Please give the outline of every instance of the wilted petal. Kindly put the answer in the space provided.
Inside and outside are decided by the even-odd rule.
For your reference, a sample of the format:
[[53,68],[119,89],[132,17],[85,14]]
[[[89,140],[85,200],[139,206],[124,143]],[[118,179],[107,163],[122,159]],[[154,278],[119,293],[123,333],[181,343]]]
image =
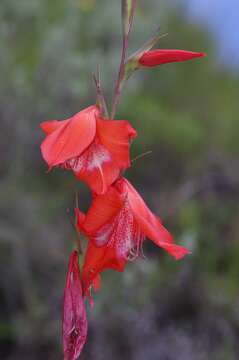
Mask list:
[[78,263],[78,255],[77,251],[73,251],[70,257],[64,296],[63,323],[63,340],[64,360],[76,360],[79,356],[85,343],[87,335],[87,331],[88,327],[85,307],[83,299],[82,289],[79,266]]

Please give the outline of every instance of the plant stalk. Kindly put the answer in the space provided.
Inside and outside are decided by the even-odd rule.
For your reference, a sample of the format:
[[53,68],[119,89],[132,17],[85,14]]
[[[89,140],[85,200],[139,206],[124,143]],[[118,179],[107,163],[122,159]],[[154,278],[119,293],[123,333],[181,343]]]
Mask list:
[[[132,8],[130,13],[129,22],[129,28],[127,33],[123,33],[122,46],[121,59],[119,69],[118,76],[115,87],[114,92],[112,104],[111,119],[114,119],[119,101],[122,89],[125,79],[125,63],[129,42],[129,38],[132,27],[134,15],[136,10],[137,0],[132,0],[133,4],[132,3]],[[122,15],[122,24],[124,21],[123,16],[123,12]],[[124,0],[122,0],[122,5],[123,3]]]

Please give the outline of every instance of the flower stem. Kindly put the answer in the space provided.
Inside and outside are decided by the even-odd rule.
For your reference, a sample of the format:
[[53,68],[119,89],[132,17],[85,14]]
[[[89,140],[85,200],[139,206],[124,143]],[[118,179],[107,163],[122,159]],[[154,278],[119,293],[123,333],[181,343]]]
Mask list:
[[104,117],[108,118],[109,116],[107,107],[106,103],[105,98],[102,87],[101,88],[100,71],[98,66],[97,70],[97,74],[98,75],[92,74],[94,82],[96,87],[97,95],[97,102],[100,108],[101,115]]
[[[112,104],[111,118],[114,119],[119,101],[122,89],[125,79],[125,63],[129,42],[129,37],[131,30],[133,22],[134,15],[137,3],[137,0],[132,0],[132,8],[130,13],[129,22],[129,27],[127,33],[125,33],[123,29],[122,49],[121,58],[118,75],[118,77],[116,82]],[[124,21],[123,16],[123,12],[122,15],[122,24]],[[124,0],[122,0],[122,6],[123,8],[123,4]]]
[[75,216],[75,220],[73,223],[73,219],[72,221],[70,214],[70,210],[68,209],[67,209],[67,215],[68,213],[70,223],[73,229],[76,233],[75,245],[78,253],[81,255],[83,254],[82,246],[81,244],[80,233],[77,227],[77,220]]
[[77,234],[76,241],[76,245],[77,251],[79,255],[83,255],[83,251],[81,242],[80,233],[78,229],[77,228],[76,226],[75,229]]
[[[83,255],[83,251],[81,241],[80,233],[78,229],[77,222],[77,217],[75,213],[74,225],[73,223],[73,225],[76,232],[76,246],[78,253],[78,255]],[[79,202],[78,193],[76,190],[75,195],[75,208],[78,209],[79,209]]]

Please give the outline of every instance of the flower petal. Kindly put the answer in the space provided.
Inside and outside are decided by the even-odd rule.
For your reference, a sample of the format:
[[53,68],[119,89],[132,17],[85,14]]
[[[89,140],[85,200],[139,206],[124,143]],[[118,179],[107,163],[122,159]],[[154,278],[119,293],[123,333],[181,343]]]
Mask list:
[[118,191],[112,187],[110,187],[106,194],[98,195],[93,198],[92,204],[86,215],[84,223],[83,222],[82,227],[87,235],[90,236],[103,226],[111,221],[117,214],[121,209],[124,203],[124,196],[120,195]]
[[110,185],[118,178],[120,171],[119,166],[112,156],[109,150],[99,142],[97,135],[93,142],[84,152],[79,158],[68,161],[68,163],[76,176],[80,179],[86,182],[93,192],[97,194],[101,194],[105,193]]
[[143,233],[157,245],[161,247],[178,260],[180,259],[190,252],[186,249],[180,246],[175,244],[171,235],[168,231],[162,224],[159,218],[154,215],[146,205],[142,198],[134,188],[125,178],[119,180],[119,186],[125,186],[128,192],[128,200],[133,213],[136,220]]
[[63,340],[64,360],[76,360],[79,356],[81,352],[86,340],[88,327],[87,320],[82,291],[82,287],[78,262],[78,255],[77,251],[73,251],[70,257],[64,296],[63,324],[62,328],[63,336]]
[[96,128],[96,117],[99,112],[98,108],[95,106],[90,106],[75,115],[54,131],[48,135],[41,145],[41,149],[43,157],[50,167],[52,167],[63,163],[72,158],[79,156],[90,144],[93,140],[95,136]]
[[191,60],[194,58],[197,58],[206,56],[206,54],[201,52],[195,52],[182,50],[166,49],[155,49],[157,50],[152,50],[144,53],[140,58],[139,61],[140,65],[148,67],[151,67],[160,65],[173,62],[181,62]]
[[119,176],[121,171],[130,166],[129,149],[131,139],[136,136],[136,132],[127,121],[121,120],[117,121],[111,120],[103,120],[99,118],[97,120],[97,135],[92,143],[84,152],[81,156],[76,159],[71,159],[67,164],[74,172],[77,177],[87,183],[95,194],[104,194],[108,188]]
[[121,169],[127,169],[130,165],[130,159],[129,154],[130,142],[133,138],[137,136],[137,133],[127,120],[103,120],[99,118],[97,120],[97,134],[101,143],[109,150],[114,160],[116,160],[118,165]]
[[48,135],[52,133],[52,132],[65,125],[67,121],[68,122],[71,120],[67,119],[69,120],[64,120],[60,121],[56,120],[51,120],[43,122],[40,125],[41,128],[47,136]]
[[82,278],[83,286],[83,292],[84,296],[90,296],[90,287],[93,286],[98,288],[99,282],[99,274],[103,271],[107,269],[113,269],[122,273],[127,262],[123,259],[118,259],[114,248],[106,246],[100,247],[95,246],[91,240],[89,240],[88,246],[85,258],[85,262],[83,268],[83,274]]

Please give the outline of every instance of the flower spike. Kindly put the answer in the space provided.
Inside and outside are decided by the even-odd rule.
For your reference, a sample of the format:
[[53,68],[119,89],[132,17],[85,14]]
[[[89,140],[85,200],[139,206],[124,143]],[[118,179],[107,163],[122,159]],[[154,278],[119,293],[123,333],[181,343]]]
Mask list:
[[[97,95],[96,104],[88,107],[67,119],[62,121],[54,120],[42,122],[40,125],[46,136],[41,145],[41,153],[50,170],[55,167],[72,171],[77,179],[85,182],[89,187],[92,193],[92,203],[86,214],[80,211],[78,205],[78,198],[76,194],[75,223],[72,224],[77,233],[76,251],[72,252],[70,256],[64,294],[64,299],[62,329],[64,360],[77,360],[80,355],[86,341],[88,325],[84,300],[86,296],[93,306],[93,301],[91,293],[92,289],[96,291],[100,288],[100,277],[102,272],[108,269],[123,272],[128,262],[143,256],[143,241],[148,238],[178,261],[191,252],[187,249],[175,243],[171,235],[163,225],[161,220],[149,209],[137,191],[123,175],[124,171],[131,166],[131,163],[151,152],[149,151],[130,160],[130,143],[138,134],[127,120],[114,120],[123,87],[127,79],[131,76],[133,72],[141,68],[158,66],[169,63],[186,61],[206,56],[204,53],[183,50],[165,49],[153,49],[161,38],[166,35],[160,35],[159,31],[132,55],[128,59],[129,39],[136,10],[137,0],[121,0],[122,20],[122,44],[120,64],[112,98],[111,114],[109,119],[107,104],[101,84],[99,68],[97,74],[93,74]],[[87,246],[81,246],[80,233],[88,238]],[[79,253],[83,258],[82,272],[79,267]]]

